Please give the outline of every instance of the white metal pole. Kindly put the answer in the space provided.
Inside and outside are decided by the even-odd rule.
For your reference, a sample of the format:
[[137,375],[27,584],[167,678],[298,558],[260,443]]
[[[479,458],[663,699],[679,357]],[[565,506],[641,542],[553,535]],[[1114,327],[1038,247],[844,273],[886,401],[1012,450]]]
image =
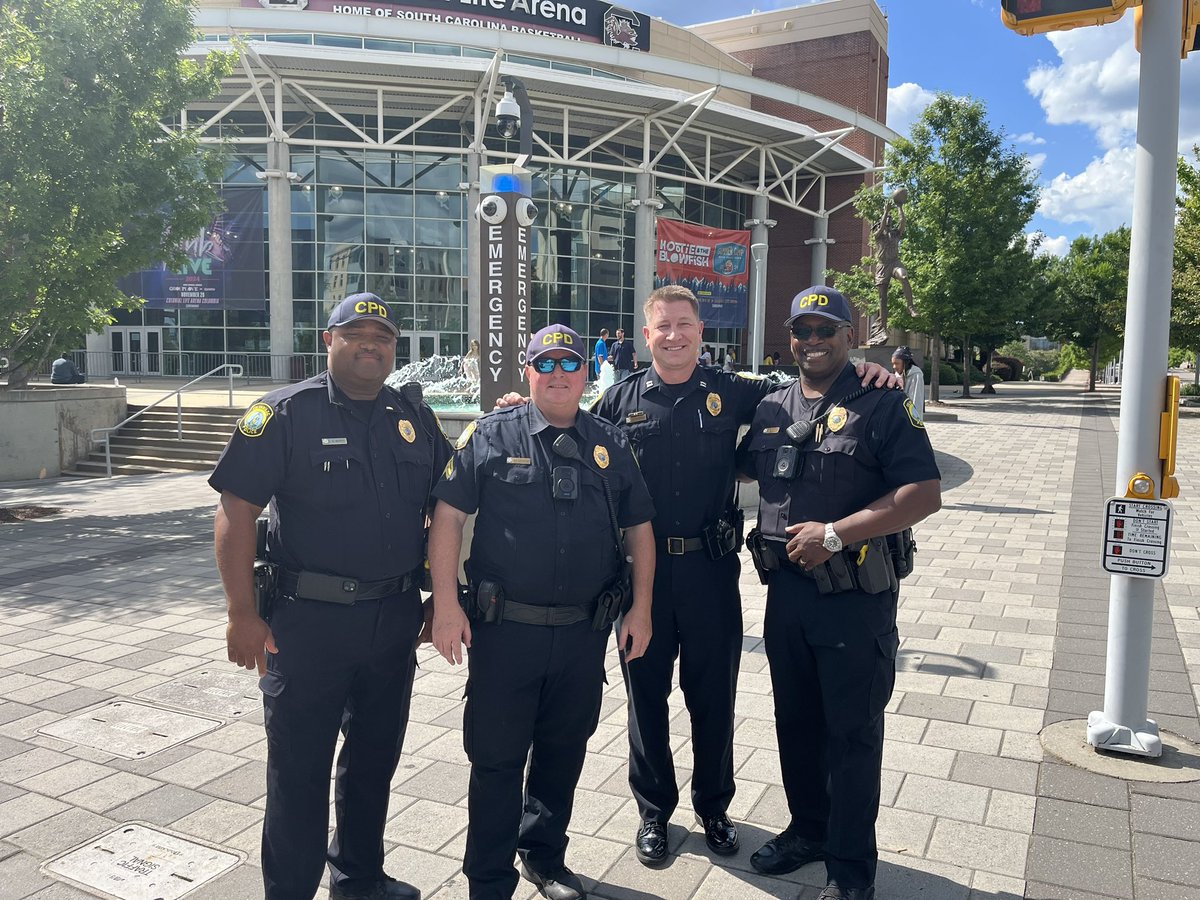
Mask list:
[[[1115,493],[1125,497],[1131,478],[1140,471],[1151,476],[1160,492],[1159,415],[1165,407],[1165,381],[1169,331],[1180,94],[1180,0],[1145,0],[1143,8],[1136,160],[1127,305]],[[1104,709],[1088,715],[1087,741],[1097,748],[1143,756],[1160,756],[1162,748],[1157,725],[1147,715],[1155,579],[1111,575]]]
[[753,274],[752,324],[749,350],[751,358],[752,371],[758,375],[765,350],[765,295],[766,267],[768,248],[767,243],[753,243],[751,247]]

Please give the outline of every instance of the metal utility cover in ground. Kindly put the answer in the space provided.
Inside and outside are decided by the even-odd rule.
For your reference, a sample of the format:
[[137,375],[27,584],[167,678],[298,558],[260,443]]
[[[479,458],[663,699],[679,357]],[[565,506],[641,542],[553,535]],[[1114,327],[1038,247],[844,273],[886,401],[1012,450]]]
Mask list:
[[96,748],[127,759],[139,759],[194,738],[221,725],[220,721],[124,701],[117,701],[72,717],[51,723],[39,729],[38,733],[74,744]]
[[157,686],[138,694],[138,698],[156,703],[229,719],[241,718],[261,707],[262,697],[256,676],[229,672],[203,670]]
[[70,882],[88,890],[123,900],[176,900],[242,862],[240,855],[157,830],[141,823],[128,823],[108,832],[45,863],[42,868],[47,874]]
[[1126,498],[1111,498],[1106,502],[1103,568],[1109,573],[1147,577],[1162,577],[1167,569],[1172,509],[1169,502],[1160,500],[1134,500]]

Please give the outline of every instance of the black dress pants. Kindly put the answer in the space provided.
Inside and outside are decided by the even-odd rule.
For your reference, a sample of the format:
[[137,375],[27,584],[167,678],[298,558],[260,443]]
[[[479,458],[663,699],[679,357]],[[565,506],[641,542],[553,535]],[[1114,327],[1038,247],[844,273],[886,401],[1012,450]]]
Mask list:
[[657,552],[652,611],[653,636],[645,655],[626,666],[622,661],[629,704],[630,786],[643,820],[667,823],[678,804],[679,795],[670,743],[668,698],[671,691],[675,660],[679,658],[679,682],[690,717],[693,751],[692,802],[699,815],[715,815],[725,812],[734,795],[733,762],[734,701],[742,646],[742,616],[738,580],[741,565],[735,552],[713,561],[702,550],[674,556],[661,549]]
[[[266,900],[311,900],[319,886],[327,860],[333,880],[341,884],[375,881],[383,875],[383,837],[391,780],[396,769],[407,724],[415,662],[415,644],[423,620],[419,592],[415,588],[400,596],[345,605],[281,597],[270,622],[279,652],[269,656],[268,671],[259,682],[263,692],[268,745],[266,810],[263,833],[262,864]],[[335,783],[336,832],[327,850],[330,776],[339,728],[346,737],[337,760]]]
[[472,765],[468,797],[469,820],[463,869],[468,880],[470,900],[511,900],[518,881],[513,862],[515,851],[532,870],[549,874],[564,864],[574,793],[585,760],[587,743],[598,723],[604,678],[604,656],[610,630],[592,632],[590,620],[571,625],[554,627],[515,623],[473,624],[464,726],[464,747]]
[[865,887],[874,883],[877,860],[875,825],[879,806],[885,708],[894,687],[898,636],[895,623],[897,594],[889,591],[872,595],[854,591],[821,596],[813,580],[785,569],[773,573],[768,588],[764,641],[770,666],[783,783],[791,817],[791,830],[809,841],[825,843],[827,876],[845,887]]

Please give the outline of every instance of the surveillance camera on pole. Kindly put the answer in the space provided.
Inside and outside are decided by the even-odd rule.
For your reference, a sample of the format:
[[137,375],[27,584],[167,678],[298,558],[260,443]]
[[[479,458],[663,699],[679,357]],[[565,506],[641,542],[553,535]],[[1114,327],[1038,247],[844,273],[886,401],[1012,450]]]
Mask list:
[[506,90],[502,98],[496,106],[497,130],[500,136],[506,140],[510,140],[518,135],[521,124],[521,110],[511,90]]
[[483,198],[479,205],[479,216],[485,222],[492,225],[499,225],[505,220],[508,209],[508,204],[505,198],[492,194]]

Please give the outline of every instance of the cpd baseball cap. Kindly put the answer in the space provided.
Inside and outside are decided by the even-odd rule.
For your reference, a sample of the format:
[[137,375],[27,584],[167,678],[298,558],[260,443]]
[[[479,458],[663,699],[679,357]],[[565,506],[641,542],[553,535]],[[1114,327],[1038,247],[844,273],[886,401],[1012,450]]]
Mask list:
[[392,312],[386,303],[374,293],[364,292],[347,297],[331,311],[328,322],[329,329],[363,319],[369,319],[383,322],[394,334],[399,335],[399,329],[394,320]]
[[784,322],[785,326],[791,326],[796,319],[808,315],[815,315],[841,322],[851,322],[852,318],[849,303],[841,293],[829,287],[816,285],[808,288],[795,296],[791,305],[789,318]]
[[579,334],[569,327],[557,324],[552,324],[536,332],[528,343],[526,354],[526,362],[532,364],[540,355],[555,349],[564,350],[582,361],[586,360],[583,341]]

